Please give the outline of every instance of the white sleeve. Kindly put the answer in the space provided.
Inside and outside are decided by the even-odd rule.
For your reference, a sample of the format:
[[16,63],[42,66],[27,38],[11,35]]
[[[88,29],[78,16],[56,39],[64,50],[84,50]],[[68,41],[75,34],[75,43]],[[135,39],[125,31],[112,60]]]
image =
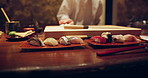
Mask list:
[[69,16],[71,12],[71,2],[72,4],[71,0],[63,0],[63,1],[57,15],[58,20],[66,19],[66,18],[70,19]]

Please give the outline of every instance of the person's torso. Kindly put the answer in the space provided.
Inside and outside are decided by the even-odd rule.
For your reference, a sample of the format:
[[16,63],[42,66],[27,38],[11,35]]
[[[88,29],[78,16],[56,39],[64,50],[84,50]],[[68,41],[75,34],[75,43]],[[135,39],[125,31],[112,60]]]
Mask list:
[[100,0],[72,0],[75,5],[73,5],[72,12],[71,16],[69,17],[72,18],[75,22],[75,24],[77,24],[90,25],[99,23],[100,19],[99,18],[101,14],[101,13],[102,12],[98,13],[100,5],[100,1],[99,3]]

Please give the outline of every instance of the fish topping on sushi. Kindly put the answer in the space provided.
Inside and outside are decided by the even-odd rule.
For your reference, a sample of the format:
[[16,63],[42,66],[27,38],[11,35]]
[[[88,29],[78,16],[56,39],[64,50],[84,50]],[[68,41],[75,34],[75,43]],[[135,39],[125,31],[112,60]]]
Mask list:
[[128,42],[134,42],[141,41],[141,40],[137,38],[133,35],[129,34],[125,34],[127,35],[124,35],[125,41]]
[[27,42],[29,42],[30,45],[39,46],[43,46],[41,47],[45,46],[45,45],[41,39],[36,37],[34,37],[30,38]]
[[72,37],[69,38],[70,42],[70,43],[79,44],[83,44],[84,43],[83,39],[79,38],[81,37],[74,37],[76,36]]
[[69,38],[65,37],[67,36],[63,36],[59,38],[59,43],[63,45],[70,45],[71,44]]
[[121,43],[125,42],[125,40],[124,36],[120,34],[121,35],[112,35],[113,41],[114,42]]
[[106,38],[99,36],[94,36],[90,38],[92,40],[97,43],[106,43]]
[[47,38],[44,40],[44,44],[47,45],[51,46],[55,46],[59,44],[57,40],[53,38]]

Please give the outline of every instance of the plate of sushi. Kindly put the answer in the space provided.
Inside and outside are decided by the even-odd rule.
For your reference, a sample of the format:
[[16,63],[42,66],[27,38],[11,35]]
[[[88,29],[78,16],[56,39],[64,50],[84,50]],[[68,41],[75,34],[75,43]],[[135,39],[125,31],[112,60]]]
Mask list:
[[112,35],[111,32],[104,32],[100,35],[92,36],[90,39],[84,40],[90,44],[97,46],[120,46],[131,45],[138,44],[143,42],[145,41],[140,40],[140,39],[133,35],[129,34],[121,35],[123,34],[116,35]]
[[63,36],[58,39],[56,39],[52,37],[47,38],[43,40],[37,37],[33,37],[21,44],[23,45],[19,46],[23,49],[46,49],[61,48],[76,47],[81,46],[85,46],[84,40],[82,38],[78,37],[69,37],[71,38],[64,36]]

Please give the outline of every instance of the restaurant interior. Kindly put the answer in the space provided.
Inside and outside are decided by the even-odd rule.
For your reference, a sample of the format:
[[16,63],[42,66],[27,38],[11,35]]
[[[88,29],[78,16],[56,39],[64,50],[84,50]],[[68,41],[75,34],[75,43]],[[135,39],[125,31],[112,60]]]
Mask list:
[[[83,29],[84,26],[82,24],[77,30],[77,24],[75,29],[67,29],[59,28],[59,23],[57,18],[57,14],[63,0],[0,0],[0,9],[1,7],[0,14],[0,78],[7,78],[11,77],[18,78],[57,78],[61,77],[66,78],[148,78],[147,74],[148,70],[148,10],[148,0],[102,0],[103,4],[103,13],[101,17],[100,26],[98,24],[98,30],[96,26],[87,25],[88,29]],[[29,45],[28,42],[33,37],[39,37],[42,41],[49,37],[54,37],[57,39],[64,35],[69,35],[65,37],[75,35],[79,36],[84,42],[84,44],[74,44],[66,46],[65,45],[55,46],[49,46],[41,47]],[[106,43],[107,44],[91,42],[91,38],[95,36],[99,35],[103,32],[111,32],[112,37],[117,34],[132,34],[136,40],[141,40],[136,42],[132,42]],[[20,38],[14,38],[14,35],[10,37],[10,33],[8,34],[6,30],[6,26],[8,21],[19,21],[19,28],[18,32],[23,32],[25,33],[29,30],[24,28],[34,28],[30,35],[24,36]],[[100,53],[106,52],[107,53],[104,55]],[[100,27],[99,26],[103,28],[99,28]]]

